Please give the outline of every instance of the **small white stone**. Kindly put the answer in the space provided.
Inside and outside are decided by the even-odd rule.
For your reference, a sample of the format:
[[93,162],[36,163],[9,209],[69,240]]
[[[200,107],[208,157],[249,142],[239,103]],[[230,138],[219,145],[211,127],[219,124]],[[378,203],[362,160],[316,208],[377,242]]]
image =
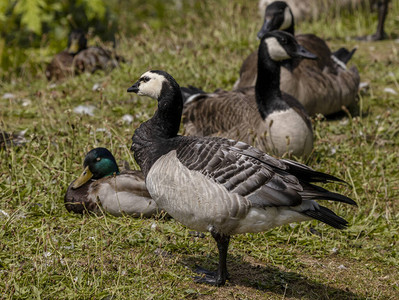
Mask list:
[[90,105],[79,105],[73,109],[74,112],[80,114],[85,114],[90,116],[94,116],[94,111],[96,108],[94,106]]
[[343,270],[347,269],[344,265],[340,265],[339,264],[338,269]]
[[387,87],[387,88],[384,89],[384,92],[389,93],[395,95],[399,94],[392,88]]
[[24,107],[28,106],[33,102],[29,99],[23,99],[22,102],[22,106]]
[[95,83],[92,88],[92,91],[98,91],[102,90],[101,84],[97,83]]
[[3,217],[9,218],[10,217],[8,213],[5,211],[0,209],[0,218]]
[[127,124],[131,124],[133,122],[134,118],[133,116],[129,114],[125,114],[124,116],[123,114],[122,121]]
[[17,97],[13,94],[11,93],[6,93],[4,94],[3,94],[2,98],[5,99],[13,99]]

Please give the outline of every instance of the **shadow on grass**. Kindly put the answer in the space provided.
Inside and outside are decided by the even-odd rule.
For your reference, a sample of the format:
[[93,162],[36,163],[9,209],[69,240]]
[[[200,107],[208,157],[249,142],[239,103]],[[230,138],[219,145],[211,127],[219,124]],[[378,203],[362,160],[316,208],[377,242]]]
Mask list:
[[[290,272],[284,271],[274,266],[266,266],[256,265],[243,261],[242,256],[229,255],[228,260],[228,268],[231,279],[226,282],[226,287],[233,287],[243,286],[274,294],[281,295],[284,297],[306,299],[366,299],[367,297],[356,294],[346,289],[341,289],[317,282],[316,280],[308,278],[302,274],[295,272]],[[216,265],[209,267],[209,260],[196,257],[183,259],[182,263],[189,266],[194,273],[195,267],[193,263],[198,262],[198,265],[212,270],[216,270]],[[212,258],[212,263],[215,261]]]

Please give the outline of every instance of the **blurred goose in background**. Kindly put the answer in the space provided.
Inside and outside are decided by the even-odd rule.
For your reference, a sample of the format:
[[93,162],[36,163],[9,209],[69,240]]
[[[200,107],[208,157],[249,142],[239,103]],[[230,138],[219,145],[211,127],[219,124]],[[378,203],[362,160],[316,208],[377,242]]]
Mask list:
[[[147,71],[127,90],[143,96],[148,96],[158,100],[158,109],[152,118],[141,125],[135,132],[132,139],[132,149],[136,161],[143,171],[149,193],[159,206],[184,225],[198,231],[209,231],[217,243],[219,254],[219,264],[217,272],[211,272],[201,268],[196,269],[202,276],[195,281],[219,286],[224,285],[228,276],[227,265],[227,255],[230,236],[234,234],[265,231],[288,223],[316,219],[338,229],[344,229],[349,223],[329,209],[319,204],[315,199],[336,201],[356,205],[354,201],[345,196],[331,192],[313,184],[327,182],[342,181],[333,176],[315,171],[304,165],[292,161],[276,159],[249,145],[244,143],[217,137],[200,137],[178,136],[183,106],[183,99],[179,85],[172,76],[163,71]],[[278,46],[288,34],[273,33],[261,43]]]
[[80,213],[88,212],[99,213],[103,211],[115,216],[129,215],[136,217],[151,217],[158,214],[157,205],[152,199],[145,186],[144,177],[141,171],[125,170],[120,172],[114,157],[108,149],[104,148],[96,148],[88,152],[84,160],[84,170],[80,177],[73,181],[68,188],[64,198],[66,209],[71,212]]
[[[261,39],[257,57],[257,78],[255,87],[244,88],[233,91],[219,91],[212,93],[202,93],[192,88],[182,88],[182,93],[186,97],[183,112],[183,122],[186,134],[193,136],[220,136],[245,142],[271,154],[281,157],[286,154],[298,157],[308,156],[313,148],[313,134],[312,125],[304,108],[296,99],[287,94],[280,91],[280,65],[290,66],[294,60],[304,58],[313,59],[317,58],[297,43],[292,35],[281,31],[276,31],[267,34]],[[189,90],[193,90],[192,95]]]
[[14,133],[9,133],[2,130],[0,130],[0,149],[5,148],[11,146],[19,146],[25,144],[27,141],[24,136],[25,136],[26,130]]
[[[384,31],[384,23],[388,12],[389,0],[303,0],[299,1],[295,0],[284,0],[290,7],[293,13],[294,18],[298,21],[314,19],[319,19],[323,14],[323,12],[339,11],[345,9],[349,9],[354,10],[362,5],[367,5],[372,8],[377,8],[378,12],[378,23],[376,33],[362,37],[356,38],[361,40],[376,41],[385,39],[386,35]],[[258,5],[261,16],[265,17],[265,8],[276,0],[260,0]]]
[[[280,86],[281,90],[295,97],[305,108],[310,116],[319,113],[326,115],[332,114],[340,111],[343,106],[350,106],[355,103],[360,80],[360,76],[356,67],[347,68],[346,64],[352,56],[355,50],[349,51],[344,48],[339,49],[336,53],[332,53],[326,43],[318,37],[312,34],[303,34],[295,36],[299,44],[303,46],[318,57],[314,61],[306,60],[298,61],[293,68],[283,68],[281,72],[281,79]],[[284,1],[275,1],[266,8],[264,24],[258,34],[259,39],[265,34],[273,30],[283,30],[294,35],[294,17],[290,8]],[[254,85],[257,79],[257,67],[258,53],[255,51],[245,59],[240,70],[240,77],[234,86],[236,89]]]
[[99,69],[109,71],[118,66],[120,62],[125,62],[124,58],[115,54],[114,52],[100,47],[87,47],[87,40],[86,35],[81,29],[76,29],[71,32],[68,39],[68,49],[56,54],[51,63],[47,66],[45,74],[48,80],[59,80],[65,77],[85,72],[92,73]]
[[68,39],[68,45],[67,49],[55,55],[51,62],[49,64],[46,69],[45,74],[48,80],[60,80],[68,76],[73,75],[73,62],[74,56],[83,50],[87,48],[87,41],[85,33],[82,30],[76,29],[69,34]]

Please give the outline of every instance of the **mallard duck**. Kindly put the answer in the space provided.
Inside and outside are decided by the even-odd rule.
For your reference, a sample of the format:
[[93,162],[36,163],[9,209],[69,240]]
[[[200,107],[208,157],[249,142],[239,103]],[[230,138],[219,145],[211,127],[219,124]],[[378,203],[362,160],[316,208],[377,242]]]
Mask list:
[[79,29],[75,29],[69,34],[68,41],[68,46],[67,50],[65,50],[55,55],[53,59],[47,67],[45,73],[48,80],[60,80],[68,76],[73,76],[73,62],[74,56],[83,50],[87,48],[87,41],[85,33]]
[[108,149],[104,148],[95,148],[87,153],[83,163],[84,169],[83,173],[75,180],[70,184],[64,198],[66,209],[73,212],[78,213],[90,212],[97,213],[104,211],[112,215],[117,216],[128,215],[138,217],[151,217],[158,214],[157,206],[149,194],[145,186],[144,177],[141,171],[127,170],[120,172],[114,157]]
[[[374,41],[386,39],[386,35],[384,31],[384,24],[388,11],[389,0],[303,0],[299,1],[295,0],[284,0],[290,7],[296,20],[313,19],[317,19],[324,14],[322,12],[335,11],[339,11],[343,9],[352,9],[352,10],[361,5],[367,5],[372,8],[378,7],[378,21],[376,33],[362,37],[356,38],[360,40]],[[263,18],[267,6],[276,0],[260,0],[258,5],[260,14]]]
[[103,69],[101,70],[109,71],[116,67],[118,67],[120,62],[124,62],[124,58],[120,56],[114,54],[110,51],[99,47],[90,47],[83,51],[82,51],[75,56],[73,60],[73,69],[76,75],[85,72],[93,73],[97,70]]
[[17,146],[22,145],[26,143],[26,140],[24,136],[26,132],[26,130],[14,133],[9,133],[2,130],[0,130],[0,149],[3,148],[11,146]]
[[[255,146],[264,151],[281,157],[285,154],[298,157],[307,156],[313,151],[313,132],[311,122],[304,108],[296,99],[280,90],[280,67],[289,65],[299,58],[315,59],[316,57],[298,44],[293,36],[287,33],[277,31],[267,35],[261,40],[257,57],[257,79],[255,87],[244,88],[233,91],[219,91],[212,93],[199,93],[195,90],[193,95],[184,103],[183,122],[186,134],[194,136],[220,136],[242,141]],[[189,94],[189,89],[182,88],[186,98]]]
[[329,209],[319,204],[315,199],[336,201],[356,205],[352,199],[337,193],[331,192],[313,183],[342,181],[334,176],[315,171],[304,165],[289,160],[277,159],[245,143],[218,137],[178,136],[183,106],[183,100],[179,85],[171,75],[163,71],[147,71],[126,91],[158,99],[158,108],[151,119],[141,124],[133,135],[131,149],[137,162],[144,174],[148,191],[159,207],[163,209],[183,225],[198,231],[210,232],[217,244],[219,252],[219,265],[216,273],[201,269],[196,270],[203,275],[195,281],[220,286],[225,284],[227,277],[227,255],[230,236],[235,234],[265,231],[288,223],[316,219],[338,229],[344,229],[349,223]]
[[[312,34],[302,34],[295,36],[299,44],[300,44],[317,56],[317,60],[303,60],[299,62],[292,68],[283,68],[281,72],[281,77],[280,86],[281,90],[295,97],[305,108],[309,115],[313,115],[320,113],[324,115],[328,115],[341,111],[342,106],[350,106],[355,103],[360,79],[358,71],[356,67],[346,68],[346,64],[352,56],[355,50],[349,51],[343,48],[333,54],[325,42],[318,37]],[[294,18],[290,8],[284,1],[275,1],[266,8],[265,20],[261,29],[257,34],[260,39],[264,34],[273,30],[283,30],[294,35]],[[235,83],[235,88],[239,88],[254,85],[257,77],[257,52],[253,52],[243,63],[240,72],[240,79]]]
[[46,72],[46,77],[50,80],[54,79],[59,80],[67,76],[83,73],[84,72],[93,73],[97,70],[103,69],[104,70],[109,71],[118,66],[120,62],[124,62],[125,61],[123,57],[117,55],[112,51],[99,47],[94,46],[92,47],[87,47],[87,42],[86,35],[82,30],[78,29],[72,31],[69,36],[68,43],[68,49],[57,54],[52,61],[47,67]]

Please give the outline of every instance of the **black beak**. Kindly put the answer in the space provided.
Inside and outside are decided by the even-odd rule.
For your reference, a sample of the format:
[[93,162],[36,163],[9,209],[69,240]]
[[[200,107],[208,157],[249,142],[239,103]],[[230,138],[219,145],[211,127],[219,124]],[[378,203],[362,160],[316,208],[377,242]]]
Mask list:
[[127,92],[132,92],[137,93],[139,90],[139,83],[137,82],[135,83],[134,83],[131,87],[127,89]]
[[317,59],[317,56],[306,49],[301,45],[298,45],[298,46],[296,54],[300,57],[301,57],[314,60]]
[[271,31],[272,27],[272,20],[265,20],[262,26],[262,27],[257,34],[258,39],[261,40],[264,36],[267,33]]

